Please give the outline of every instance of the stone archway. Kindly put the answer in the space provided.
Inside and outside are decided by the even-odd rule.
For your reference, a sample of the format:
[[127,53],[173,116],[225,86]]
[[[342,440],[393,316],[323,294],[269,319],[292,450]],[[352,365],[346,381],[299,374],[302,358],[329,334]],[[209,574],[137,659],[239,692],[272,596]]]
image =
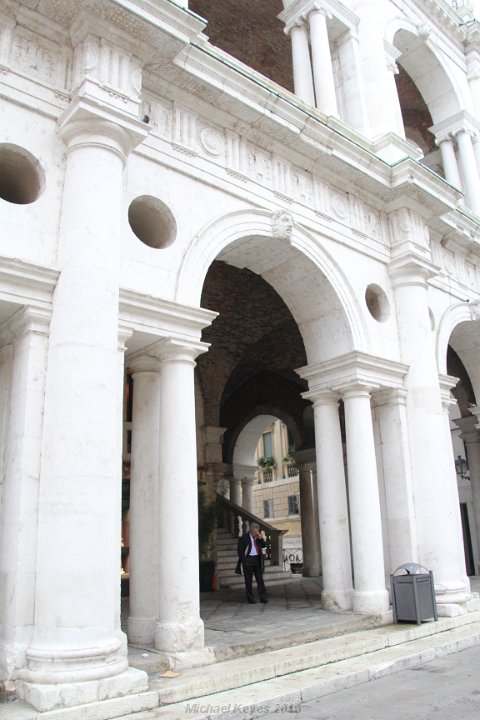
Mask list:
[[452,375],[460,380],[452,392],[457,402],[450,413],[453,445],[456,461],[457,477],[466,563],[469,574],[478,574],[480,569],[480,440],[478,399],[480,390],[480,369],[478,365],[478,359],[480,351],[480,340],[478,329],[480,317],[477,303],[462,302],[451,306],[444,314],[440,323],[437,339],[437,360],[440,373]]
[[235,212],[218,218],[201,230],[193,240],[183,260],[178,277],[175,298],[178,302],[193,305],[199,305],[206,273],[214,260],[220,260],[239,268],[247,268],[258,274],[272,286],[288,307],[301,333],[309,363],[322,362],[341,354],[356,350],[368,352],[369,340],[364,317],[359,310],[354,293],[346,277],[332,258],[323,248],[320,239],[312,236],[296,223],[288,212],[281,211],[252,210]]

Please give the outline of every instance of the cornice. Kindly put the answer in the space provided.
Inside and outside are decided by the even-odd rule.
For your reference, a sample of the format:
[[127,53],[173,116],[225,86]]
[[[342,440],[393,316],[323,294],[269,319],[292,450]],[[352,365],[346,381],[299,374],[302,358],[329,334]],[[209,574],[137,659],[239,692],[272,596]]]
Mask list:
[[0,255],[0,276],[1,298],[11,302],[46,307],[50,306],[54,289],[59,275],[59,271],[50,267],[42,266],[21,260]]
[[343,392],[349,386],[354,386],[360,384],[366,387],[387,389],[388,388],[404,388],[404,378],[408,370],[408,365],[384,358],[356,351],[353,351],[333,359],[301,368],[296,371],[301,378],[307,380],[310,389],[301,396],[314,402],[318,395],[322,395],[326,391]]
[[129,328],[135,333],[128,343],[129,351],[133,352],[156,343],[159,339],[168,337],[183,341],[198,343],[202,330],[210,325],[218,315],[216,312],[182,304],[143,294],[132,289],[120,288],[119,317],[122,327]]

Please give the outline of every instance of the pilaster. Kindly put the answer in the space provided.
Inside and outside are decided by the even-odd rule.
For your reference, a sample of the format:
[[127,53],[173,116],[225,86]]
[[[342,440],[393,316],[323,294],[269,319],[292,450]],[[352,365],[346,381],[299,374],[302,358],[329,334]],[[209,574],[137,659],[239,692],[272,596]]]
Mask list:
[[470,585],[466,576],[456,478],[450,437],[447,433],[435,352],[434,336],[431,330],[428,303],[427,280],[436,270],[421,251],[416,253],[414,248],[410,253],[402,252],[390,263],[389,270],[394,290],[401,359],[409,367],[405,378],[407,419],[417,526],[419,562],[433,571],[440,614],[456,614],[463,611],[458,604],[466,601]]

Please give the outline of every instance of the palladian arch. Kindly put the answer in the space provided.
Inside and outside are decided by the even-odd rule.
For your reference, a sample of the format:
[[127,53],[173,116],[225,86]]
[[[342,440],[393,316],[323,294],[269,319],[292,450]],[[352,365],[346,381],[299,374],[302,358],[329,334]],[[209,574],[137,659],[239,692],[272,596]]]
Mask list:
[[480,566],[480,435],[479,426],[480,410],[478,403],[480,388],[480,371],[478,359],[480,355],[480,316],[477,302],[460,302],[448,308],[441,318],[437,338],[437,359],[440,375],[453,376],[455,380],[450,380],[449,384],[455,383],[451,391],[456,402],[450,405],[450,426],[455,460],[463,535],[466,566],[469,575],[476,575]]
[[193,240],[183,259],[178,276],[175,300],[192,305],[199,305],[204,279],[212,262],[217,259],[237,267],[246,267],[259,274],[276,290],[286,303],[297,323],[303,338],[309,363],[322,361],[354,350],[368,352],[369,342],[366,326],[350,284],[334,260],[322,247],[320,238],[314,237],[293,220],[288,213],[257,210],[236,212],[216,219],[201,230]]

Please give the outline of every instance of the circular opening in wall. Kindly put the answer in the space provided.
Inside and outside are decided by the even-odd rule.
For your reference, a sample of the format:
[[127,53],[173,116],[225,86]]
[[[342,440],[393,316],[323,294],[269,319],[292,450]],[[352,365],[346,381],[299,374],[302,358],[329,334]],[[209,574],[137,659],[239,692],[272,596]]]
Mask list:
[[371,283],[366,289],[365,298],[366,304],[369,311],[373,318],[379,322],[386,322],[390,317],[390,305],[387,296],[380,286]]
[[132,230],[139,239],[148,246],[156,249],[165,248],[172,244],[175,240],[177,228],[175,219],[169,208],[160,200],[152,196],[145,195],[137,198],[130,203],[128,214],[128,219]]
[[8,202],[18,204],[30,204],[37,200],[45,186],[45,175],[43,169],[37,159],[30,153],[22,147],[12,144],[0,144],[0,198]]

